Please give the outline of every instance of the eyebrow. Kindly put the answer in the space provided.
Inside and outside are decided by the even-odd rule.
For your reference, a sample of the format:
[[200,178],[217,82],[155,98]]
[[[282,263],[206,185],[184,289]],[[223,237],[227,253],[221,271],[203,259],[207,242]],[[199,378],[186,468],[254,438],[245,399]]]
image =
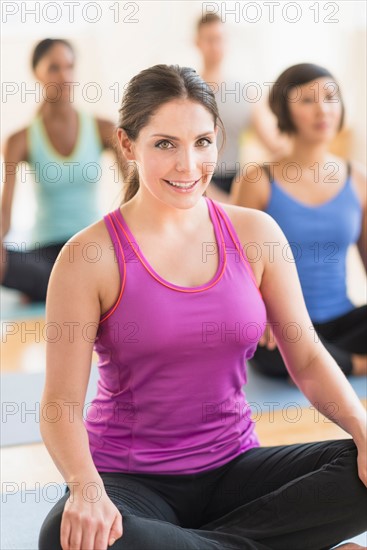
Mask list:
[[[179,140],[179,138],[174,136],[163,134],[152,134],[151,137],[161,137],[174,140]],[[213,134],[216,133],[212,130],[210,130],[195,137],[195,139],[199,139],[202,137],[204,137],[209,134]]]

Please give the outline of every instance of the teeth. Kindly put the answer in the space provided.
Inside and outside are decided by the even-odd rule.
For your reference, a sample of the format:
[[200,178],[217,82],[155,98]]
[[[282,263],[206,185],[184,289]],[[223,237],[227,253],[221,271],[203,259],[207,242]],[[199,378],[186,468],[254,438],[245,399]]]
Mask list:
[[183,188],[188,188],[192,187],[195,183],[195,181],[191,182],[192,183],[184,184],[178,182],[170,181],[169,182],[170,184],[176,187]]

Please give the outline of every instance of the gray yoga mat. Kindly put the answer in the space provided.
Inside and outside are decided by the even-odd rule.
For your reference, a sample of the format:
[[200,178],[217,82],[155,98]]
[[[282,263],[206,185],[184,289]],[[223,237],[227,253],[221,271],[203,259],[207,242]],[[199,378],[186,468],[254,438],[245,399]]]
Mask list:
[[[40,405],[45,379],[45,373],[8,373],[1,376],[1,399],[2,403],[1,426],[1,446],[6,446],[24,444],[39,442],[42,440],[39,428],[39,420],[42,413]],[[86,396],[85,404],[90,403],[95,395],[97,390],[98,369],[94,364],[91,369],[91,374]],[[52,417],[56,414],[56,410],[51,407],[44,413]]]
[[[38,535],[44,519],[49,511],[63,494],[64,485],[60,484],[51,484],[48,489],[42,488],[34,494],[25,494],[24,492],[18,491],[11,494],[12,491],[3,492],[1,496],[1,531],[0,548],[3,550],[37,550],[38,546]],[[367,533],[364,533],[350,540],[363,546],[367,546]]]

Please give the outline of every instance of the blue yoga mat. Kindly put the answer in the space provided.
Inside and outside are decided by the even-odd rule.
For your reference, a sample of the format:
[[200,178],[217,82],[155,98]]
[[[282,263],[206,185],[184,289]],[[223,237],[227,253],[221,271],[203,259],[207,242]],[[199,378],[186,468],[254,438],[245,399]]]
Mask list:
[[[10,373],[1,375],[2,382],[1,387],[2,413],[1,434],[1,446],[5,446],[34,443],[42,440],[39,427],[40,415],[42,413],[40,405],[45,379],[45,373]],[[97,389],[98,369],[94,364],[91,369],[91,373],[85,401],[86,405],[91,402],[96,393]],[[51,415],[56,414],[54,409],[50,408],[49,412],[44,413]]]
[[20,293],[15,290],[1,287],[0,293],[1,313],[1,317],[2,321],[15,321],[19,319],[24,319],[44,317],[45,315],[45,305],[43,302],[39,302],[23,304],[20,299]]

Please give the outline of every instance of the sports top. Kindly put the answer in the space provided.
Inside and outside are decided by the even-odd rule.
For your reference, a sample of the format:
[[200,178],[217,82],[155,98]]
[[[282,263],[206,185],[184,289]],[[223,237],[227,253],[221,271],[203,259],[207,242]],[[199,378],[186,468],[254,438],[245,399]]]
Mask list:
[[90,405],[84,422],[88,433],[91,453],[98,471],[134,473],[189,474],[216,468],[251,448],[259,445],[243,387],[246,382],[246,360],[253,356],[266,322],[265,306],[250,266],[231,222],[222,208],[210,199],[205,198],[216,239],[216,243],[203,243],[203,263],[210,254],[217,254],[218,263],[215,275],[205,284],[195,287],[183,287],[166,281],[151,266],[136,242],[119,208],[103,217],[115,250],[120,273],[121,289],[116,304],[101,317],[94,348],[98,355],[99,377],[97,395]]
[[361,231],[362,210],[360,202],[353,187],[350,171],[348,164],[348,175],[343,187],[334,197],[318,206],[309,206],[290,196],[267,172],[271,182],[271,196],[267,207],[265,211],[274,218],[282,229],[291,247],[296,264],[305,301],[311,320],[315,322],[327,322],[348,312],[355,307],[347,295],[346,260],[348,248],[357,241]]
[[32,245],[39,243],[41,247],[47,244],[63,243],[76,233],[100,219],[101,212],[98,206],[98,183],[101,178],[100,156],[103,148],[96,121],[92,116],[78,111],[79,125],[77,141],[72,153],[67,156],[61,155],[54,148],[47,134],[41,114],[35,117],[28,129],[27,134],[29,157],[29,163],[34,173],[36,210],[35,221],[31,234]]

